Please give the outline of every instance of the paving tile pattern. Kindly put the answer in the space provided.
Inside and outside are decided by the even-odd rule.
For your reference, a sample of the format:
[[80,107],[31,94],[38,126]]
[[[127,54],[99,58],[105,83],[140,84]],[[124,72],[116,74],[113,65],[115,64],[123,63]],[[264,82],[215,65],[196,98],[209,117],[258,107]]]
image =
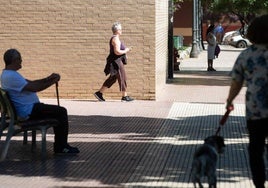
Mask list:
[[[40,187],[192,187],[190,180],[192,156],[195,150],[203,141],[204,137],[214,134],[219,125],[219,120],[224,112],[224,104],[207,104],[174,102],[165,118],[161,118],[155,110],[155,117],[123,116],[106,116],[94,115],[86,116],[70,115],[70,134],[69,141],[80,148],[82,152],[77,156],[54,156],[52,151],[53,133],[48,135],[48,151],[49,155],[47,161],[41,161],[38,151],[34,153],[30,153],[30,145],[23,146],[20,138],[13,139],[7,160],[1,163],[0,177],[3,187],[15,187],[22,184],[26,187],[31,187],[36,184]],[[220,131],[226,140],[226,152],[220,156],[218,167],[219,187],[252,187],[247,160],[247,137],[244,116],[244,104],[239,104]],[[112,102],[112,105],[121,104],[120,102]],[[90,106],[95,102],[90,102],[86,105]],[[149,107],[153,102],[148,102]]]
[[[192,188],[193,186],[190,181],[192,157],[196,148],[202,144],[205,137],[215,134],[219,125],[219,121],[225,111],[225,102],[228,92],[230,78],[228,74],[231,68],[231,63],[239,52],[222,49],[222,62],[228,62],[218,67],[218,71],[214,73],[204,71],[205,67],[200,66],[200,62],[205,62],[205,52],[201,53],[200,58],[184,60],[181,66],[181,71],[174,74],[175,79],[169,82],[163,91],[159,101],[136,101],[129,103],[123,103],[118,100],[99,102],[95,100],[82,101],[76,100],[60,100],[61,105],[67,107],[69,114],[70,129],[69,140],[70,144],[80,148],[81,152],[78,156],[54,156],[53,151],[53,131],[49,129],[47,150],[48,154],[47,159],[42,161],[40,157],[40,143],[36,152],[32,153],[30,144],[22,146],[22,136],[17,136],[12,139],[11,146],[6,160],[0,163],[0,188],[29,188],[33,187],[44,188],[88,188],[103,187],[116,188],[120,187],[135,188],[159,187],[164,188]],[[235,109],[230,115],[226,123],[222,128],[220,134],[225,138],[226,150],[219,158],[217,171],[219,188],[253,188],[249,167],[247,149],[248,138],[245,126],[244,110],[244,88],[235,102]],[[56,104],[56,100],[42,100],[47,103]],[[0,149],[2,149],[4,136],[0,143]]]

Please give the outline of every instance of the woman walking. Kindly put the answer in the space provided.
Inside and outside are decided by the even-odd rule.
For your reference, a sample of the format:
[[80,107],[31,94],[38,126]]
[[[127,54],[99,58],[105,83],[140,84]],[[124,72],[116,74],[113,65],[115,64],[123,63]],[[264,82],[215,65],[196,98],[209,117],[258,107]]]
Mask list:
[[108,57],[107,58],[107,63],[104,71],[106,75],[110,74],[110,75],[105,81],[99,91],[95,92],[94,95],[99,101],[106,101],[103,97],[103,93],[109,88],[118,80],[119,86],[119,90],[121,91],[122,95],[121,101],[126,102],[133,101],[133,99],[127,95],[127,91],[126,74],[125,70],[124,65],[127,64],[127,59],[126,55],[130,50],[131,52],[131,48],[127,48],[120,40],[120,38],[119,38],[122,33],[122,27],[120,23],[119,22],[115,22],[112,27],[113,36],[111,37],[110,42],[110,53]]

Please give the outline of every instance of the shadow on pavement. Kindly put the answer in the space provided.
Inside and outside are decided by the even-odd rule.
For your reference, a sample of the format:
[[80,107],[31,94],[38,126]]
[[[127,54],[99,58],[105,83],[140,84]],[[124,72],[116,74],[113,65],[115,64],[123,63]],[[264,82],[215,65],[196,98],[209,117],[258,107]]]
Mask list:
[[[81,152],[78,156],[54,156],[52,146],[53,134],[49,135],[48,150],[49,155],[47,161],[41,161],[39,157],[39,151],[34,154],[30,152],[30,144],[22,146],[22,137],[12,141],[7,160],[0,163],[0,176],[10,176],[4,179],[15,185],[17,180],[13,177],[31,177],[33,181],[46,182],[47,187],[74,187],[78,188],[87,187],[155,187],[163,185],[159,187],[169,187],[168,183],[180,186],[181,184],[193,187],[191,183],[188,184],[191,168],[192,157],[195,150],[202,143],[204,138],[210,135],[215,134],[220,116],[216,115],[209,116],[199,116],[183,118],[179,117],[172,119],[161,119],[155,118],[133,117],[91,116],[70,116],[70,129],[69,140],[71,144],[80,148]],[[232,182],[241,181],[241,179],[249,179],[249,174],[247,154],[247,136],[244,123],[245,123],[244,117],[231,116],[223,128],[220,134],[225,137],[227,144],[226,152],[220,158],[218,172],[219,182]],[[68,185],[59,185],[59,182],[68,182]]]
[[183,85],[197,85],[216,86],[230,86],[231,77],[230,76],[230,71],[217,71],[213,72],[203,71],[181,71],[174,73],[174,78],[169,80],[168,79],[168,84]]

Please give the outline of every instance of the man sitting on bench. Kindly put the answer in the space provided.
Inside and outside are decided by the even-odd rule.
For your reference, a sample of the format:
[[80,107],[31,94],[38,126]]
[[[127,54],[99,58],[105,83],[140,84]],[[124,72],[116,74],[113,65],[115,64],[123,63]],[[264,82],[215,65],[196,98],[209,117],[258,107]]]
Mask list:
[[18,118],[26,120],[29,119],[36,119],[53,118],[59,120],[59,125],[54,128],[55,139],[54,146],[54,150],[55,154],[75,154],[79,153],[79,148],[70,146],[67,141],[68,139],[68,126],[69,128],[67,110],[63,107],[56,105],[52,105],[40,103],[39,99],[36,93],[45,89],[56,83],[60,80],[60,75],[55,73],[52,74],[46,78],[32,81],[26,79],[19,73],[17,71],[22,68],[22,60],[21,55],[19,51],[15,49],[9,49],[4,53],[5,68],[2,73],[1,78],[1,88],[8,92],[9,97],[13,104],[15,108]]

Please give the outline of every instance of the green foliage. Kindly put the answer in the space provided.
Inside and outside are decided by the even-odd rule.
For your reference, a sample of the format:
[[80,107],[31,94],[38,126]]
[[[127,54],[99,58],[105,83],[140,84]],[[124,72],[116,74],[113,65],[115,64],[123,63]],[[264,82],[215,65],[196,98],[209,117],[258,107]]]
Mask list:
[[[199,0],[202,4],[203,10],[203,14],[204,16],[209,15],[209,17],[219,18],[223,14],[228,16],[229,17],[229,21],[232,22],[240,21],[243,27],[249,23],[253,19],[257,16],[263,14],[268,14],[268,0]],[[192,0],[172,0],[173,2],[173,10],[175,11],[180,9],[183,2],[186,1],[194,1]]]
[[180,9],[181,7],[181,2],[182,4],[184,0],[173,0],[173,10],[174,12]]
[[174,4],[183,2],[183,0],[173,0],[173,2]]
[[230,22],[231,21],[235,21],[239,20],[243,24],[241,25],[247,24],[254,18],[258,15],[263,14],[267,14],[268,12],[268,0],[200,0],[202,1],[202,5],[204,9],[204,14],[224,14],[229,15]]
[[177,49],[179,51],[184,51],[190,47],[187,46],[182,46]]
[[268,0],[212,0],[211,4],[211,8],[214,10],[218,11],[231,12],[243,13],[245,14],[252,13],[252,10],[254,10],[254,13],[259,13],[265,10],[267,11],[268,7]]
[[253,14],[267,13],[268,9],[268,0],[204,0],[202,1],[207,7],[207,8],[214,12],[229,13],[234,13],[244,15],[250,14],[254,13]]

